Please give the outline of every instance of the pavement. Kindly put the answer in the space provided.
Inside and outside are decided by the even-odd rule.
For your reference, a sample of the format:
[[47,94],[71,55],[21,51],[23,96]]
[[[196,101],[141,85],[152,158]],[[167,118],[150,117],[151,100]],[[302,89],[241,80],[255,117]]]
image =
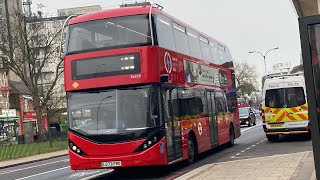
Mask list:
[[209,164],[196,169],[175,179],[178,180],[196,180],[200,179],[205,180],[215,180],[213,179],[222,180],[244,180],[242,179],[251,180],[310,180],[316,180],[314,168],[313,154],[312,151],[307,151],[305,152],[277,155],[265,157],[246,159],[225,162],[219,163]]
[[68,150],[62,150],[60,151],[59,151],[48,153],[41,154],[27,157],[21,158],[5,161],[1,161],[0,164],[0,169],[16,166],[24,164],[26,164],[41,161],[45,160],[59,157],[64,156],[68,154]]

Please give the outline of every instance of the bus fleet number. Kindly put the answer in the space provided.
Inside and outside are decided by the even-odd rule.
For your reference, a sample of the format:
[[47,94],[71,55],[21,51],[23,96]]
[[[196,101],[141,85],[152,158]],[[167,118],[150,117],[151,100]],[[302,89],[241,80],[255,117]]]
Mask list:
[[131,79],[137,79],[141,78],[141,74],[137,74],[135,75],[131,75]]

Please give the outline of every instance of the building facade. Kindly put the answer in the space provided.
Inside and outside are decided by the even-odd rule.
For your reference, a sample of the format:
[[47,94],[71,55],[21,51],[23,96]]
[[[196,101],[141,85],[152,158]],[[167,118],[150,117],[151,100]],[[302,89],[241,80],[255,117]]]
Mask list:
[[[63,65],[63,61],[60,57],[59,46],[61,42],[64,43],[66,35],[64,33],[62,41],[61,39],[61,35],[59,32],[68,16],[92,12],[102,10],[101,6],[95,5],[97,6],[90,6],[62,9],[57,10],[58,16],[54,17],[50,17],[40,16],[37,18],[33,18],[27,21],[27,28],[31,29],[35,28],[40,32],[35,34],[39,37],[31,37],[37,40],[37,39],[42,38],[38,36],[48,34],[57,35],[54,39],[54,41],[49,49],[51,49],[53,53],[49,54],[45,52],[45,47],[38,46],[39,50],[35,51],[38,53],[37,59],[35,65],[37,69],[43,64],[40,77],[38,83],[39,87],[45,91],[51,87],[57,76],[59,76],[54,87],[52,95],[52,101],[58,109],[65,109],[67,105],[65,96],[64,87]],[[45,14],[44,12],[39,14]],[[60,64],[60,67],[56,66]],[[63,54],[63,48],[62,51]]]

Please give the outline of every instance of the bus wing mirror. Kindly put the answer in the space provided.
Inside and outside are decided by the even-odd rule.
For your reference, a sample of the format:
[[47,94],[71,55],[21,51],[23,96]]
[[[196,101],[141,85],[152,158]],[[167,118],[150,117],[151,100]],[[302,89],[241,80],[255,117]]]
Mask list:
[[169,74],[164,74],[160,76],[160,82],[161,82],[163,83],[168,82],[169,78]]

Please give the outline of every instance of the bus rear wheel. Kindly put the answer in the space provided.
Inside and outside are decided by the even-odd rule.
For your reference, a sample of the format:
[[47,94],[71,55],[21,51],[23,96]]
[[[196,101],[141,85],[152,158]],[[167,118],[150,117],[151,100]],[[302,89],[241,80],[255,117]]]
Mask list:
[[195,145],[194,140],[193,138],[189,136],[188,139],[187,145],[188,151],[188,158],[187,160],[188,164],[192,164],[194,162],[195,158],[195,151],[196,153],[195,149]]
[[234,139],[235,141],[235,135],[233,125],[230,125],[229,130],[230,141],[228,142],[228,146],[231,147],[235,144]]
[[279,135],[266,135],[266,136],[268,140],[268,141],[273,142],[280,140],[279,139]]

